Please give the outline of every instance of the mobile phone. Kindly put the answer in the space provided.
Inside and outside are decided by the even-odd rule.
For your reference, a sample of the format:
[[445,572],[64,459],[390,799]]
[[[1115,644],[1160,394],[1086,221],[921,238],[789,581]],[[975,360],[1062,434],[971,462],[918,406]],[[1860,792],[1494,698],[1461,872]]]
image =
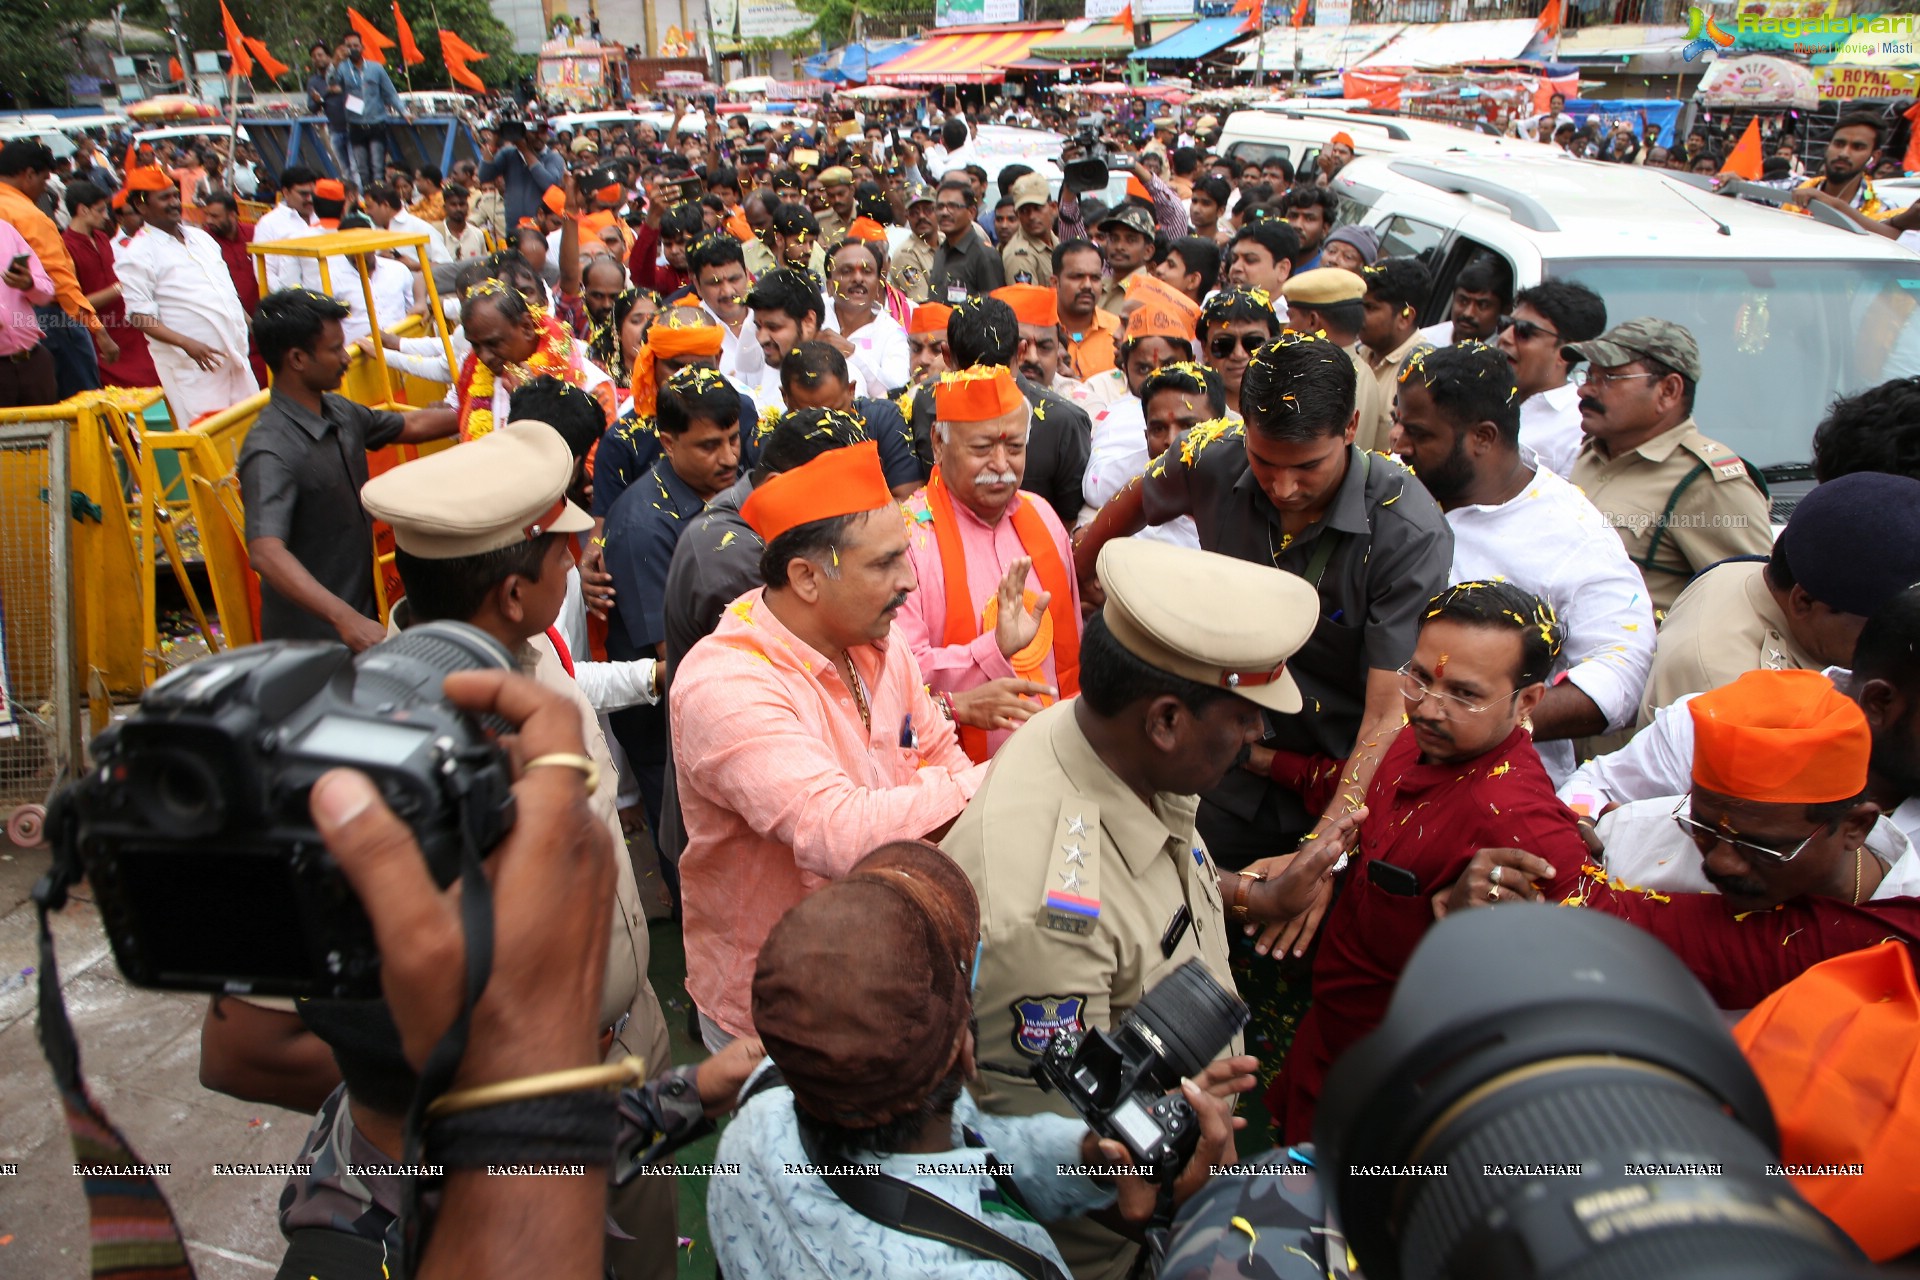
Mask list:
[[1368,879],[1372,884],[1386,892],[1395,896],[1412,897],[1420,895],[1420,888],[1417,876],[1409,869],[1376,859],[1367,864]]
[[11,274],[16,271],[28,269],[30,262],[30,254],[22,253],[12,259],[7,270],[7,274]]

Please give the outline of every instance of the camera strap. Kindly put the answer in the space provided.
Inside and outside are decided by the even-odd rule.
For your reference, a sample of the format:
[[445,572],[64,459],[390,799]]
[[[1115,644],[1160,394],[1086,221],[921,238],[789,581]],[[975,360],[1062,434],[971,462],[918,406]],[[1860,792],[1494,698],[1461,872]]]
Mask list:
[[[76,1163],[81,1167],[89,1220],[90,1274],[124,1280],[190,1280],[194,1273],[178,1223],[158,1185],[125,1138],[92,1099],[82,1076],[78,1044],[64,1005],[50,924],[50,913],[64,908],[79,872],[56,855],[52,868],[36,883],[33,893],[38,919],[38,1033],[58,1089]],[[67,820],[58,805],[50,816],[50,824]]]
[[[1028,1280],[1068,1280],[1060,1268],[1044,1255],[1014,1240],[913,1183],[876,1170],[865,1174],[819,1173],[822,1180],[846,1206],[878,1225],[921,1238],[938,1241],[980,1257],[1001,1262]],[[827,1165],[803,1128],[799,1134],[809,1162],[819,1169]],[[1016,1204],[1022,1203],[1010,1179],[995,1173],[994,1182]],[[977,1137],[969,1132],[970,1146],[978,1142]]]

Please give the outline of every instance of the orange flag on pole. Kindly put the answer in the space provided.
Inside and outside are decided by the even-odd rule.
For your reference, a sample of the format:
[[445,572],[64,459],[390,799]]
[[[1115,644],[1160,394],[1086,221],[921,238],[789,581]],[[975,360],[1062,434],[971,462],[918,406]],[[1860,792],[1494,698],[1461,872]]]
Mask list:
[[1309,0],[1297,0],[1290,17],[1291,25],[1296,28],[1306,25]]
[[362,40],[364,56],[369,60],[385,65],[383,50],[394,46],[394,41],[385,35],[353,7],[348,6],[346,11],[353,30]]
[[1561,29],[1563,22],[1563,7],[1562,0],[1548,0],[1536,23],[1536,30],[1545,32],[1550,36],[1556,35]]
[[1130,1],[1111,21],[1116,25],[1130,28],[1135,24]]
[[277,80],[289,70],[288,66],[273,57],[263,41],[249,36],[243,36],[242,39],[258,64],[270,77]]
[[1758,181],[1763,175],[1763,158],[1758,116],[1750,120],[1746,129],[1722,166],[1722,173],[1732,173],[1750,181]]
[[444,64],[452,81],[482,93],[486,92],[486,85],[465,63],[486,58],[486,54],[469,46],[453,32],[441,28],[438,33],[440,37]]
[[243,79],[250,77],[252,70],[252,62],[237,24],[223,0],[220,7],[223,30],[232,65],[233,75]]
[[392,9],[395,20],[399,46],[404,64],[409,67],[425,61],[425,55],[420,52],[415,42],[409,25],[403,15],[397,0],[393,0]]

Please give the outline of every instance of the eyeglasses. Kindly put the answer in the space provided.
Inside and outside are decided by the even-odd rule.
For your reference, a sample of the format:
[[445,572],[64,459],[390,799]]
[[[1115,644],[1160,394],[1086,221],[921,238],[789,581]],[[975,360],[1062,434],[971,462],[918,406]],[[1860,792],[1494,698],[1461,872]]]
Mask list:
[[1615,383],[1639,379],[1657,379],[1666,375],[1656,373],[1614,374],[1589,367],[1575,375],[1574,382],[1578,385],[1590,386],[1597,389],[1602,389]]
[[1519,339],[1528,340],[1543,336],[1556,340],[1560,340],[1560,334],[1531,321],[1519,319],[1511,315],[1501,315],[1498,320],[1498,330],[1512,329]]
[[1451,718],[1457,714],[1480,715],[1517,696],[1523,690],[1517,689],[1492,704],[1476,705],[1457,695],[1432,688],[1412,672],[1410,663],[1396,671],[1402,682],[1401,694],[1412,709],[1431,696],[1439,704],[1444,714]]
[[1825,824],[1821,824],[1789,850],[1743,838],[1720,828],[1707,826],[1694,820],[1689,813],[1690,798],[1682,799],[1671,814],[1675,822],[1704,855],[1723,842],[1752,860],[1775,865],[1790,863],[1819,835]]
[[1259,348],[1272,340],[1271,335],[1267,334],[1244,333],[1239,335],[1224,333],[1215,335],[1209,339],[1208,349],[1214,359],[1228,359],[1233,355],[1236,345],[1250,358]]

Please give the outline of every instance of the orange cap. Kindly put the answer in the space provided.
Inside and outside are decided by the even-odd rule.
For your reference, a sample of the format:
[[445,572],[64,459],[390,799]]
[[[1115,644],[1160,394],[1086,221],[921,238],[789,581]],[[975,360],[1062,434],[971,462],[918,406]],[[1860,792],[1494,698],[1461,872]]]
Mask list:
[[796,468],[774,476],[761,483],[741,505],[741,516],[767,544],[791,529],[817,521],[875,510],[895,503],[880,462],[878,444],[870,439],[829,451]]
[[862,241],[884,241],[887,237],[886,230],[881,224],[870,218],[862,216],[855,218],[846,231],[849,238]]
[[1151,203],[1152,196],[1149,190],[1137,177],[1129,176],[1126,183],[1126,193],[1128,197]]
[[1851,799],[1865,790],[1872,737],[1863,712],[1820,672],[1755,670],[1693,699],[1688,705],[1695,732],[1692,778],[1695,785],[1718,794],[1762,803],[1818,804]]
[[1920,999],[1907,947],[1889,940],[1877,946],[1842,954],[1814,966],[1766,998],[1732,1029],[1768,1097],[1780,1131],[1782,1163],[1806,1166],[1861,1166],[1860,1175],[1792,1176],[1795,1187],[1814,1208],[1827,1215],[1875,1262],[1889,1261],[1920,1245],[1920,1217],[1911,1212],[1915,1187],[1912,1153],[1920,1148]]
[[335,201],[344,201],[346,197],[345,187],[340,180],[329,178],[321,178],[314,183],[314,194],[316,199]]
[[127,173],[124,188],[128,192],[154,192],[167,190],[175,184],[165,171],[157,167],[145,166],[132,169]]
[[1029,284],[1013,284],[993,291],[990,296],[1006,302],[1012,309],[1021,324],[1045,327],[1058,326],[1058,303],[1056,291],[1052,288]]
[[744,243],[754,240],[754,235],[743,209],[736,208],[728,217],[724,225],[726,231],[736,239]]
[[550,185],[542,195],[541,200],[542,205],[555,215],[563,215],[565,211],[565,193],[558,185]]
[[913,310],[908,330],[909,334],[920,334],[946,331],[953,308],[947,305],[931,302],[918,304]]
[[1344,145],[1350,150],[1355,150],[1355,144],[1353,138],[1343,130],[1335,133],[1330,140],[1328,145],[1340,144]]
[[617,204],[622,198],[624,194],[624,188],[618,183],[612,183],[597,189],[594,193],[596,199],[602,203],[611,204]]
[[934,388],[935,415],[938,420],[968,422],[987,421],[1005,416],[1026,407],[1027,402],[1014,381],[1010,370],[1004,366],[975,366],[971,368],[943,374]]
[[1125,291],[1129,300],[1138,303],[1128,316],[1124,337],[1128,340],[1151,336],[1161,336],[1181,339],[1190,343],[1195,339],[1201,308],[1190,298],[1159,279],[1140,271],[1128,280]]

